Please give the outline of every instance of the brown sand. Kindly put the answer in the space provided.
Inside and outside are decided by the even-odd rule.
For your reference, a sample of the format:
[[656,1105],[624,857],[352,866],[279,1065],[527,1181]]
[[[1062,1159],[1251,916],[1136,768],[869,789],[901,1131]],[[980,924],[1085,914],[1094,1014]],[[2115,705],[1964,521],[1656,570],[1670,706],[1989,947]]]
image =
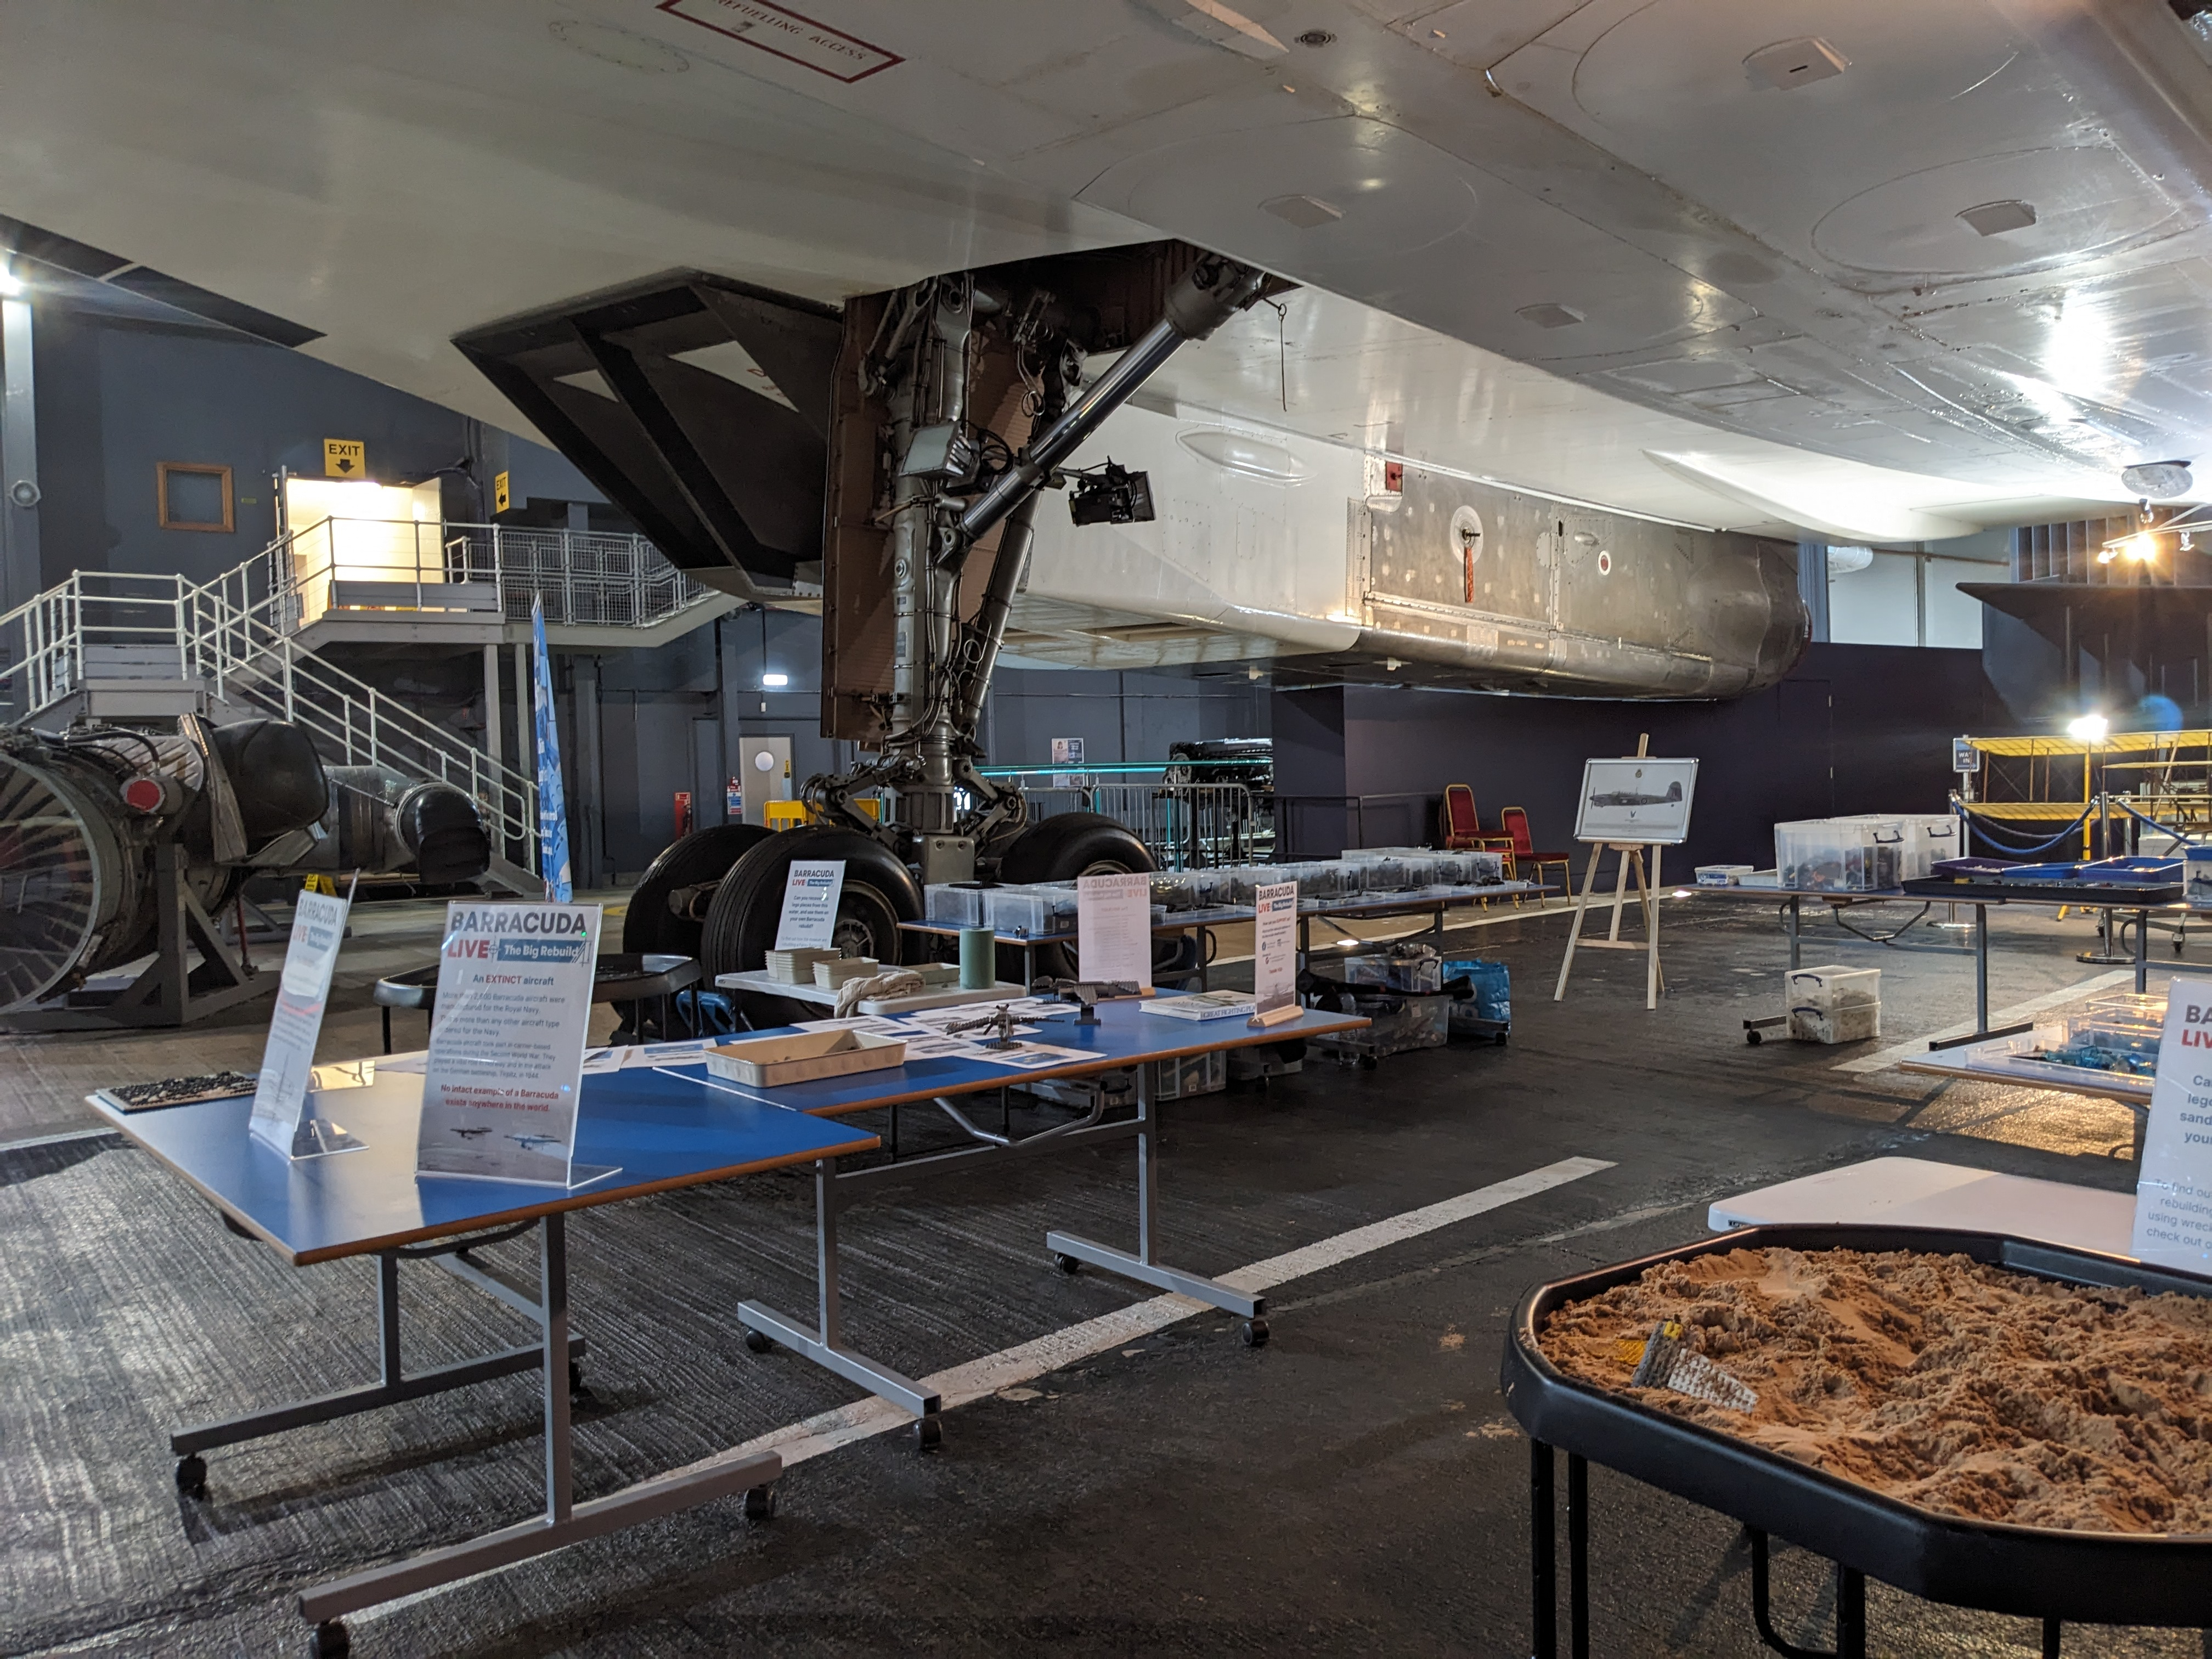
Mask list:
[[[2212,1532],[2212,1298],[2068,1287],[1952,1255],[1740,1249],[1663,1263],[1630,1283],[1555,1311],[1539,1336],[1545,1356],[1567,1375],[1926,1508],[1979,1520],[2082,1530],[2178,1533]],[[1662,1316],[1683,1321],[1686,1341],[1757,1391],[1756,1410],[1741,1413],[1662,1389],[1628,1388],[1643,1340]]]

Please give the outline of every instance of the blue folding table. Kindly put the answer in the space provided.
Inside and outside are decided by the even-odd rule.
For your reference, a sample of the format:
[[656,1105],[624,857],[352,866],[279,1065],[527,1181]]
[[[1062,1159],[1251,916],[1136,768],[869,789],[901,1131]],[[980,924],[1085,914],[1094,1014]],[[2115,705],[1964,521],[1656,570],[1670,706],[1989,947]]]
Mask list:
[[[769,1515],[781,1460],[771,1452],[653,1480],[584,1504],[573,1501],[569,1412],[584,1341],[568,1329],[565,1213],[669,1189],[865,1152],[878,1145],[876,1136],[647,1068],[585,1077],[574,1147],[579,1164],[617,1166],[615,1174],[576,1188],[415,1173],[422,1076],[389,1074],[364,1087],[318,1092],[313,1109],[366,1143],[365,1149],[294,1161],[251,1139],[247,1097],[124,1114],[94,1097],[94,1109],[216,1204],[232,1231],[268,1242],[295,1266],[371,1254],[379,1260],[381,1381],[304,1401],[179,1431],[171,1437],[179,1486],[190,1495],[204,1492],[204,1451],[535,1368],[543,1375],[546,1504],[541,1517],[313,1588],[300,1595],[300,1612],[316,1626],[309,1650],[327,1659],[349,1647],[342,1615],[740,1491],[753,1518]],[[426,1259],[538,1324],[542,1342],[410,1375],[402,1368],[398,1265],[404,1259]],[[538,1284],[533,1288],[471,1256],[471,1249],[535,1229],[541,1234]]]
[[[708,1079],[704,1065],[675,1068],[673,1073],[751,1102],[829,1119],[925,1101],[936,1106],[969,1143],[950,1151],[841,1173],[832,1155],[817,1162],[817,1310],[813,1329],[757,1302],[741,1303],[737,1311],[754,1352],[781,1345],[916,1415],[916,1444],[925,1451],[939,1443],[939,1396],[934,1390],[843,1345],[840,1328],[838,1219],[845,1190],[906,1182],[968,1166],[978,1159],[1024,1156],[1133,1137],[1137,1144],[1137,1247],[1133,1253],[1066,1232],[1048,1231],[1044,1242],[1063,1271],[1074,1273],[1084,1264],[1222,1309],[1241,1318],[1245,1341],[1256,1346],[1267,1339],[1264,1298],[1157,1261],[1152,1252],[1158,1128],[1152,1083],[1153,1064],[1234,1048],[1332,1035],[1368,1025],[1366,1018],[1310,1010],[1272,1026],[1255,1026],[1238,1016],[1200,1022],[1144,1012],[1134,1000],[1099,1003],[1094,1024],[1062,1015],[1037,1022],[1036,1043],[1085,1052],[1085,1059],[1045,1069],[1024,1070],[969,1059],[917,1059],[895,1068],[758,1090]],[[960,1105],[959,1098],[1047,1079],[1068,1079],[1126,1068],[1135,1072],[1134,1114],[1109,1119],[1103,1091],[1086,1115],[1019,1138],[981,1127]]]

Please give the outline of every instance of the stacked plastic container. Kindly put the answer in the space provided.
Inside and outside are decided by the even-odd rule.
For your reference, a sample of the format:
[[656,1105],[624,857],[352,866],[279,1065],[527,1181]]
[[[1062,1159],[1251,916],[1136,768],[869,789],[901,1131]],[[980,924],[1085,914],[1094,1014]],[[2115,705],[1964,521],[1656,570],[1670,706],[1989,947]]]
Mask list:
[[1788,1014],[1788,1034],[1792,1040],[1832,1044],[1860,1041],[1880,1036],[1880,969],[1831,965],[1789,970],[1785,976],[1785,1006]]

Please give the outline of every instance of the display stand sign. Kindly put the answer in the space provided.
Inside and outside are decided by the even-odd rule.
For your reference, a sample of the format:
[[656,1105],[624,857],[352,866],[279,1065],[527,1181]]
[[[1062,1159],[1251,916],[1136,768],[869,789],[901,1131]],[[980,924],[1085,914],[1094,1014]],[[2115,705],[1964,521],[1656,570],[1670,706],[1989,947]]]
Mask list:
[[[1648,756],[1648,734],[1643,735],[1635,756],[1587,759],[1577,815],[1576,837],[1589,845],[1589,854],[1553,999],[1563,1000],[1577,948],[1643,950],[1647,955],[1646,1006],[1654,1011],[1665,982],[1659,957],[1659,917],[1654,897],[1660,883],[1661,848],[1686,840],[1698,763],[1693,758],[1657,758]],[[1609,848],[1618,857],[1610,926],[1604,939],[1584,938],[1583,925],[1595,893],[1600,858]],[[1641,945],[1619,937],[1632,872],[1647,938]]]
[[1083,784],[1081,771],[1085,763],[1085,739],[1079,738],[1054,738],[1050,741],[1052,763],[1054,769],[1052,787],[1065,790],[1082,787]]
[[2170,981],[2167,1006],[2140,1168],[2130,1251],[2141,1261],[2203,1274],[2212,1272],[2212,981],[2178,978]]
[[363,1144],[336,1123],[312,1114],[308,1106],[314,1055],[335,966],[344,934],[350,899],[302,890],[297,898],[288,947],[252,1109],[250,1132],[253,1139],[294,1159],[359,1149]]
[[574,1162],[575,1128],[601,923],[599,905],[449,903],[425,1073],[416,1172],[574,1187],[613,1173],[612,1168],[580,1166]]
[[823,861],[794,861],[789,867],[774,950],[834,949],[834,933],[846,866],[844,860]]
[[1079,877],[1078,883],[1078,948],[1082,977],[1088,981],[1127,981],[1148,994],[1152,988],[1151,878],[1139,872]]
[[1258,886],[1255,890],[1255,942],[1254,982],[1255,999],[1255,1025],[1269,1025],[1298,1018],[1302,1012],[1296,993],[1297,916],[1297,890],[1294,881]]

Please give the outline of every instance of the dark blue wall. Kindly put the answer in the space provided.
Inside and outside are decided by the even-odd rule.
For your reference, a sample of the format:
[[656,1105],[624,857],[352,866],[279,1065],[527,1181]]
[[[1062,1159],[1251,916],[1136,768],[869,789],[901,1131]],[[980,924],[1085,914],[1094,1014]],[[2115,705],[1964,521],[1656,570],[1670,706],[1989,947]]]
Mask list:
[[1949,739],[1960,734],[2003,735],[2021,729],[1985,676],[1978,651],[1814,643],[1790,677],[1765,690],[1729,702],[1637,703],[1471,696],[1408,688],[1359,687],[1279,693],[1274,723],[1279,788],[1288,796],[1366,798],[1359,817],[1326,800],[1290,809],[1297,854],[1334,854],[1338,846],[1427,842],[1434,834],[1442,789],[1450,782],[1471,785],[1486,827],[1509,805],[1525,807],[1545,851],[1569,848],[1583,761],[1589,757],[1634,754],[1639,733],[1650,733],[1651,754],[1700,760],[1689,842],[1665,854],[1665,873],[1686,878],[1695,863],[1773,864],[1771,827],[1778,821],[1865,811],[1944,811],[1951,784]]

